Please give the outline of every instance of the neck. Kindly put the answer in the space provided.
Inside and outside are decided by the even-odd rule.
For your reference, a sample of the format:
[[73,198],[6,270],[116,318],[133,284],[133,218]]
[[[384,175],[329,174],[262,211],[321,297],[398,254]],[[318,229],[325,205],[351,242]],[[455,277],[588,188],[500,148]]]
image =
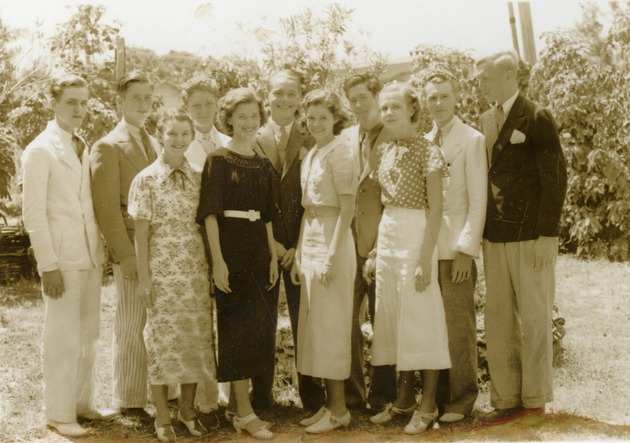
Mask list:
[[231,150],[242,155],[249,156],[255,153],[253,149],[254,137],[239,137],[237,136],[232,138],[228,145]]
[[368,131],[369,131],[378,126],[381,122],[380,117],[378,117],[372,119],[364,124],[360,122],[360,125],[363,130]]
[[77,127],[69,126],[62,123],[59,119],[55,118],[55,120],[58,126],[63,130],[71,134],[73,134]]
[[515,85],[512,89],[511,87],[510,90],[506,91],[505,96],[501,99],[498,100],[498,104],[501,105],[507,101],[509,99],[517,92],[518,89]]
[[416,133],[416,128],[412,125],[410,124],[403,127],[392,130],[392,133],[396,139],[403,139],[413,137]]
[[454,118],[454,114],[450,119],[441,122],[436,120],[436,123],[439,128],[442,128],[449,124]]
[[272,115],[272,119],[277,125],[282,126],[286,126],[292,123],[293,121],[293,115],[286,117],[281,117]]
[[316,139],[317,148],[320,148],[327,145],[328,144],[335,138],[334,134],[330,134],[320,139]]
[[169,165],[174,168],[179,168],[183,165],[184,161],[184,155],[177,155],[170,153],[165,152],[164,155],[164,161]]
[[213,129],[214,125],[207,126],[203,127],[205,126],[194,125],[195,130],[202,133],[206,134],[210,132]]

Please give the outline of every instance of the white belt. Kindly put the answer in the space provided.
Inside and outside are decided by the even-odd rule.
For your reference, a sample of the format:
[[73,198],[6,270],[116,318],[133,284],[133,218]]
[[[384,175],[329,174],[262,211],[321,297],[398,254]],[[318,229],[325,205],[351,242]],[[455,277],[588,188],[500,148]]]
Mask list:
[[252,222],[261,219],[260,211],[251,210],[247,211],[231,210],[225,210],[223,213],[224,217],[233,218],[247,219]]

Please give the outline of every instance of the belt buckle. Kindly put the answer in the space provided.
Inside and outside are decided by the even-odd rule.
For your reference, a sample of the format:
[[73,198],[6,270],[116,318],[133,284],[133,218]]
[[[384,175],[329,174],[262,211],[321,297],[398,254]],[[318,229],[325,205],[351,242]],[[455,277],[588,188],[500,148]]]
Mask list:
[[248,210],[247,213],[247,217],[251,223],[257,220],[258,219],[258,215],[255,213],[258,211],[252,210]]

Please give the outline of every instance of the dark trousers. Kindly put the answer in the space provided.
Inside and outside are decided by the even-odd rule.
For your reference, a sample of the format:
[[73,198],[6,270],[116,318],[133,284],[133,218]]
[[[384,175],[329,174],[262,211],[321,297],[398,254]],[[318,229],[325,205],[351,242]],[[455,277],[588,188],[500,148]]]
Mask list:
[[474,302],[474,293],[477,277],[477,269],[474,260],[471,269],[471,278],[457,284],[451,283],[451,273],[453,260],[439,260],[439,283],[443,300],[449,340],[449,349],[452,368],[440,371],[437,395],[438,406],[443,413],[447,412],[458,413],[468,417],[471,413],[478,394],[477,375],[477,357],[476,316]]
[[354,294],[351,347],[352,351],[351,375],[345,382],[345,389],[346,401],[349,406],[368,403],[373,407],[378,408],[389,402],[396,400],[397,392],[396,370],[394,365],[373,366],[371,383],[369,392],[366,396],[366,386],[364,374],[364,347],[363,334],[361,328],[361,308],[367,295],[368,301],[368,310],[371,322],[373,322],[375,310],[375,286],[374,282],[368,285],[363,278],[363,269],[366,259],[357,255],[357,270],[354,288]]

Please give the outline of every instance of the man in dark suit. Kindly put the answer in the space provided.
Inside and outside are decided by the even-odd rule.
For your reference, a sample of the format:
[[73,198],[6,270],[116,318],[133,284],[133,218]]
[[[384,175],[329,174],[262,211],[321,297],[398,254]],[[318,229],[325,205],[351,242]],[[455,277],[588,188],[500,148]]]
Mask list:
[[358,125],[346,129],[340,136],[345,137],[352,151],[357,166],[359,185],[356,196],[355,215],[353,221],[352,228],[357,250],[357,269],[354,292],[352,336],[352,358],[351,377],[345,382],[346,402],[350,407],[368,404],[374,409],[380,409],[387,403],[394,401],[397,395],[395,366],[380,366],[374,367],[370,392],[366,393],[364,374],[364,350],[361,323],[364,302],[367,294],[370,319],[374,320],[375,300],[375,287],[373,279],[365,280],[363,271],[366,261],[374,259],[375,255],[377,233],[383,210],[380,185],[370,178],[370,173],[377,163],[377,146],[392,139],[391,133],[383,127],[378,106],[378,95],[382,87],[381,82],[370,74],[357,74],[349,77],[344,83],[344,92],[350,104],[350,108],[359,121]]
[[90,155],[92,174],[92,193],[96,217],[110,254],[117,291],[117,303],[114,327],[114,403],[124,413],[146,417],[144,409],[147,399],[147,379],[148,363],[143,335],[143,331],[146,321],[146,311],[142,298],[135,294],[137,283],[136,260],[134,245],[134,223],[127,211],[128,193],[133,178],[143,169],[156,160],[159,150],[157,142],[149,136],[144,128],[144,124],[151,111],[153,102],[153,89],[146,75],[138,71],[131,71],[119,80],[117,102],[122,110],[123,118],[113,130],[93,146]]
[[492,384],[491,403],[495,410],[486,417],[487,424],[503,423],[526,413],[544,412],[545,403],[553,400],[552,379],[552,313],[555,289],[555,264],[558,251],[559,223],[566,191],[567,177],[566,165],[555,124],[550,112],[519,93],[517,86],[518,57],[513,51],[505,51],[483,58],[476,63],[479,87],[488,102],[496,105],[481,116],[489,162],[487,215],[484,232],[483,251],[487,290],[485,310],[485,322],[488,360]]
[[[268,85],[268,103],[271,111],[271,115],[266,125],[261,128],[257,140],[259,146],[265,156],[270,159],[274,167],[273,186],[274,197],[277,210],[272,220],[277,255],[281,266],[294,343],[297,351],[297,334],[299,311],[300,287],[292,284],[290,276],[299,235],[301,220],[304,209],[301,205],[301,194],[300,176],[301,162],[308,151],[314,144],[314,140],[295,119],[301,100],[301,85],[298,76],[292,71],[284,70],[275,73],[270,77]],[[325,399],[320,380],[300,375],[298,380],[300,397],[305,409],[315,412],[324,404]],[[272,364],[272,371],[264,377],[254,377],[253,382],[253,408],[264,408],[271,404],[271,391],[274,373]],[[277,300],[280,284],[274,287],[276,299],[273,324],[269,324],[275,330],[277,323]],[[269,351],[275,359],[275,343],[271,343]]]

